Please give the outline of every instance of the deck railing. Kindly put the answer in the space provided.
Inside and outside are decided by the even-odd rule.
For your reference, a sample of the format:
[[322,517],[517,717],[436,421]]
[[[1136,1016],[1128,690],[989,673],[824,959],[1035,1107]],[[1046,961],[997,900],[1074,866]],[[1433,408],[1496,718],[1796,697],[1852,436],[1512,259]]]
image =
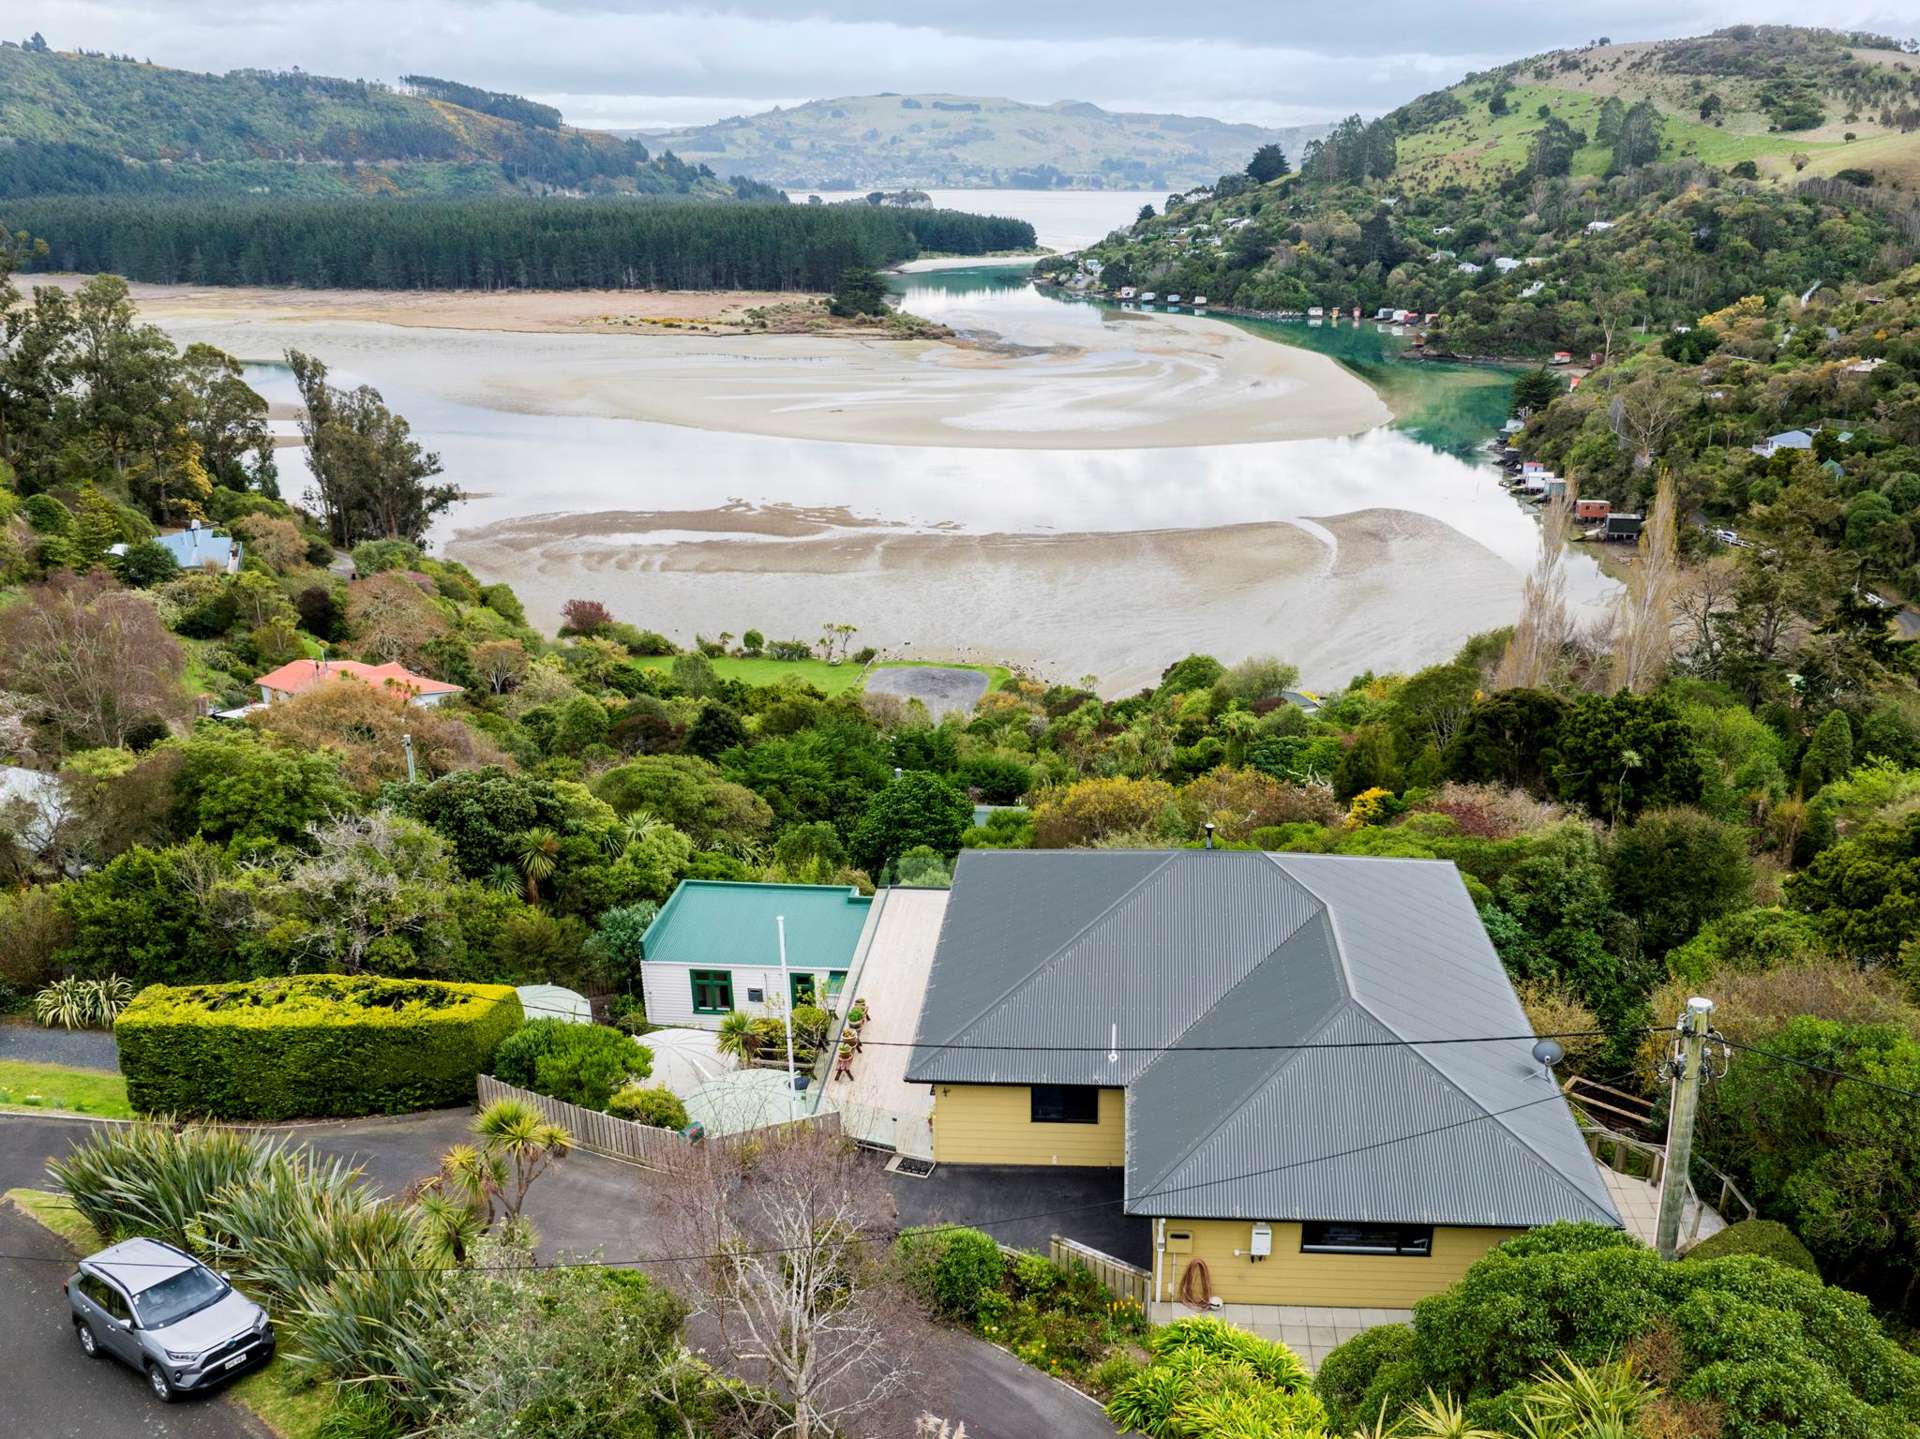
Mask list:
[[[1657,1189],[1666,1178],[1667,1156],[1665,1145],[1619,1133],[1588,1119],[1580,1124],[1588,1149],[1596,1161],[1621,1174],[1644,1180]],[[1697,1241],[1705,1213],[1710,1207],[1730,1223],[1757,1217],[1757,1209],[1727,1174],[1695,1155],[1691,1164],[1708,1179],[1710,1189],[1717,1189],[1717,1200],[1710,1206],[1705,1202],[1692,1175],[1687,1176],[1687,1194],[1693,1201],[1692,1215],[1680,1242],[1683,1249]],[[1737,1204],[1741,1212],[1733,1215],[1728,1211]]]

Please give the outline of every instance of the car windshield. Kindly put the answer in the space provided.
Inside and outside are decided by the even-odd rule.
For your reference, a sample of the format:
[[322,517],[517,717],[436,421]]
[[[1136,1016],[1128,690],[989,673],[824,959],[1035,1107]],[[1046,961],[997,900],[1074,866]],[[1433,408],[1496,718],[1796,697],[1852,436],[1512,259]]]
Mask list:
[[169,1277],[135,1296],[133,1302],[139,1322],[143,1328],[156,1329],[172,1324],[205,1307],[224,1294],[226,1286],[211,1270],[197,1266]]

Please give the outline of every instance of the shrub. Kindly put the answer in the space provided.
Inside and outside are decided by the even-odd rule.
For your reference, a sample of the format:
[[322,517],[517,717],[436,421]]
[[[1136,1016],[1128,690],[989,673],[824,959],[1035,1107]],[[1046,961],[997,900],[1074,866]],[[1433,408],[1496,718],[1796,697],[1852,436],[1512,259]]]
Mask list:
[[1262,1339],[1209,1316],[1181,1320],[1156,1331],[1149,1342],[1154,1361],[1117,1388],[1106,1410],[1119,1428],[1172,1439],[1228,1439],[1241,1435],[1301,1436],[1325,1433],[1328,1417],[1301,1362],[1286,1346]]
[[494,1058],[494,1073],[502,1082],[596,1110],[606,1110],[615,1093],[630,1080],[650,1075],[652,1052],[619,1030],[608,1026],[578,1024],[562,1019],[543,1019],[525,1025],[501,1044]]
[[437,1311],[446,1271],[414,1263],[422,1239],[416,1209],[387,1201],[347,1160],[318,1158],[310,1149],[224,1129],[138,1124],[98,1132],[49,1169],[83,1216],[107,1239],[141,1236],[163,1238],[232,1274],[237,1283],[281,1310],[280,1321],[293,1330],[298,1365],[417,1419],[440,1384],[420,1349],[424,1316]]
[[1005,1257],[991,1236],[979,1230],[954,1227],[939,1227],[909,1230],[901,1235],[896,1246],[909,1282],[924,1301],[943,1317],[969,1323],[975,1319],[983,1294],[999,1285],[1005,1270]]
[[1356,1429],[1378,1418],[1383,1400],[1387,1401],[1389,1415],[1397,1410],[1396,1396],[1381,1392],[1389,1386],[1381,1382],[1398,1366],[1403,1366],[1414,1343],[1413,1329],[1402,1325],[1383,1325],[1368,1329],[1336,1348],[1322,1361],[1314,1381],[1315,1390],[1325,1406],[1336,1430]]
[[1865,1300],[1767,1258],[1745,1255],[1668,1265],[1628,1236],[1593,1225],[1552,1225],[1505,1243],[1474,1264],[1457,1285],[1418,1303],[1404,1393],[1438,1392],[1463,1402],[1475,1423],[1486,1424],[1514,1411],[1530,1381],[1555,1364],[1600,1365],[1629,1352],[1660,1352],[1663,1362],[1649,1366],[1674,1401],[1719,1408],[1727,1435],[1771,1439],[1816,1435],[1832,1439],[1863,1439],[1902,1431],[1913,1420],[1907,1396],[1920,1391],[1920,1358],[1904,1352],[1880,1328]]
[[668,1130],[683,1130],[688,1126],[689,1118],[684,1104],[678,1096],[663,1086],[626,1088],[616,1093],[607,1106],[607,1112],[614,1117]]
[[116,974],[97,979],[70,977],[55,981],[35,994],[32,1006],[37,1022],[46,1027],[108,1029],[133,998],[132,986]]
[[519,999],[510,987],[357,976],[305,975],[227,984],[148,987],[120,1017],[115,1028],[131,1104],[138,1111],[261,1120],[394,1113],[469,1102],[476,1076],[490,1065],[496,1048],[523,1022]]
[[421,553],[418,547],[405,541],[394,539],[377,539],[363,541],[353,547],[352,558],[357,576],[364,579],[391,570],[417,570],[421,562]]
[[1752,1219],[1735,1223],[1697,1243],[1683,1257],[1690,1261],[1702,1261],[1738,1255],[1759,1255],[1818,1278],[1821,1274],[1812,1254],[1787,1226],[1772,1220]]

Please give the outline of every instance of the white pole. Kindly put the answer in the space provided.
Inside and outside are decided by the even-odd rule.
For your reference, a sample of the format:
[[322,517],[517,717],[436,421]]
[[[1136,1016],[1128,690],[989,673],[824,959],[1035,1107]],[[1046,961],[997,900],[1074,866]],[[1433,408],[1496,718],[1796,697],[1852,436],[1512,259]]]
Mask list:
[[776,917],[782,989],[786,1011],[786,1035],[789,1123],[796,1120],[796,1075],[792,1027],[793,1019],[792,990],[789,978],[784,925],[784,915]]

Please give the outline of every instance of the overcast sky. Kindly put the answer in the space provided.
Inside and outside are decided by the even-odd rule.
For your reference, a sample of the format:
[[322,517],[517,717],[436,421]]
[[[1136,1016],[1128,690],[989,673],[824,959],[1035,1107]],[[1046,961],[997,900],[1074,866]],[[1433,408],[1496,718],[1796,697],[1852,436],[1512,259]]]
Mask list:
[[1113,109],[1172,111],[1268,124],[1303,123],[1383,110],[1489,64],[1606,35],[1617,40],[1698,34],[1732,22],[1809,21],[1907,36],[1920,27],[1908,0],[1597,0],[1570,6],[1543,0],[1359,0],[1333,5],[1292,0],[1210,0],[1195,6],[1156,0],[978,0],[910,6],[878,0],[742,0],[734,4],[674,6],[645,0],[50,0],[8,0],[5,27],[22,37],[38,29],[54,47],[110,50],[190,69],[282,68],[382,80],[417,71],[528,95],[559,106],[573,123],[603,128],[693,124],[813,98],[896,90],[1002,95],[1029,101],[1090,100]]

